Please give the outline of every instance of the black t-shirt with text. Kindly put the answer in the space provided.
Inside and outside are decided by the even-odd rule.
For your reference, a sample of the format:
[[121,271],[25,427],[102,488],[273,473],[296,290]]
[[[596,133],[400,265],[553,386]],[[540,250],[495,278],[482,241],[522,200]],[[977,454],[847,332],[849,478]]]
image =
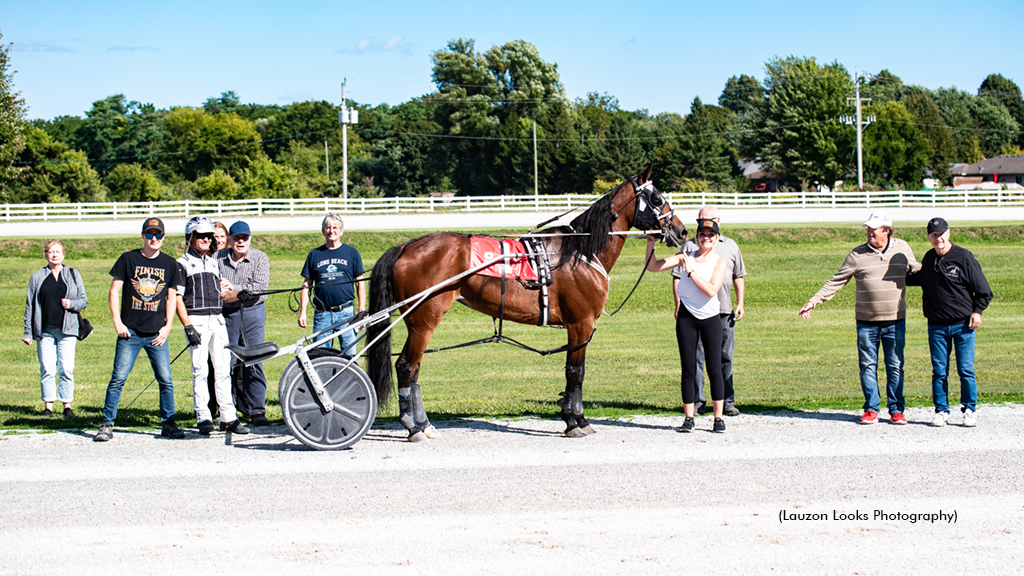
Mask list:
[[174,258],[161,252],[153,259],[146,258],[140,250],[133,250],[122,254],[109,272],[112,277],[123,281],[120,317],[125,326],[142,335],[156,334],[166,324],[167,289],[181,284],[177,264]]

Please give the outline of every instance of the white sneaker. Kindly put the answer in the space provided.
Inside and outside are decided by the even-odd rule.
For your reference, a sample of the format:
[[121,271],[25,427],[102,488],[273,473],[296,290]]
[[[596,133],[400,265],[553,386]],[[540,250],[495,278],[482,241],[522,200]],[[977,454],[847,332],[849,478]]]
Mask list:
[[931,425],[934,427],[942,427],[946,426],[948,418],[948,413],[944,412],[936,412],[933,420]]
[[964,413],[964,417],[963,424],[964,427],[973,427],[977,426],[977,418],[974,411],[970,409],[966,409]]

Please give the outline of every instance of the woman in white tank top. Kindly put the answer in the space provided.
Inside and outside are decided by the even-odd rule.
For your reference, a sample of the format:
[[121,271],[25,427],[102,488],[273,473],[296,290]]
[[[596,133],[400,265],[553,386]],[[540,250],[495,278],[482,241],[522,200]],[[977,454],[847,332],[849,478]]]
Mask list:
[[[709,219],[698,220],[697,241],[698,249],[690,253],[680,253],[661,259],[654,259],[653,254],[657,239],[649,235],[647,245],[648,270],[654,272],[669,270],[677,266],[683,266],[686,274],[678,283],[677,293],[683,305],[676,318],[676,329],[681,361],[682,383],[693,383],[697,369],[696,354],[698,339],[704,343],[706,366],[710,383],[714,417],[713,432],[725,432],[725,424],[722,418],[725,393],[721,365],[722,328],[717,294],[723,282],[727,265],[714,251],[719,239],[718,223]],[[681,385],[685,416],[683,425],[677,429],[681,432],[691,432],[694,427],[694,405],[696,393],[693,386]]]

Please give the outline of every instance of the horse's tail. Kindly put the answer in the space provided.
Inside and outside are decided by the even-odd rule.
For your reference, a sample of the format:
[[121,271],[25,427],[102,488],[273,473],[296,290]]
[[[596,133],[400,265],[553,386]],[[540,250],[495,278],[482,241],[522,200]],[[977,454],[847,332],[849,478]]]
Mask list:
[[[394,385],[393,381],[391,357],[391,337],[388,320],[369,325],[367,329],[367,341],[371,342],[379,336],[380,340],[368,351],[368,363],[369,375],[374,385],[380,408],[386,406]],[[373,269],[370,280],[370,314],[374,314],[389,307],[394,303],[392,278],[394,266],[404,251],[404,245],[389,248],[377,261]]]

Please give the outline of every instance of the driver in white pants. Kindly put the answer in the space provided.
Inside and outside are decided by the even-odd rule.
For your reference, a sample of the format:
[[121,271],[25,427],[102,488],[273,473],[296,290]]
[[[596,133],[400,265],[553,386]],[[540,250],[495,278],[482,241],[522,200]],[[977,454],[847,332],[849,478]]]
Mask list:
[[177,260],[180,277],[185,284],[177,287],[177,313],[183,324],[189,344],[192,364],[194,403],[199,433],[207,436],[214,432],[207,379],[208,357],[212,362],[215,382],[214,389],[221,417],[220,430],[246,435],[250,431],[238,420],[232,397],[230,378],[230,354],[226,347],[229,341],[222,309],[219,262],[208,255],[215,230],[214,223],[207,218],[200,216],[191,219],[186,225],[187,252]]

